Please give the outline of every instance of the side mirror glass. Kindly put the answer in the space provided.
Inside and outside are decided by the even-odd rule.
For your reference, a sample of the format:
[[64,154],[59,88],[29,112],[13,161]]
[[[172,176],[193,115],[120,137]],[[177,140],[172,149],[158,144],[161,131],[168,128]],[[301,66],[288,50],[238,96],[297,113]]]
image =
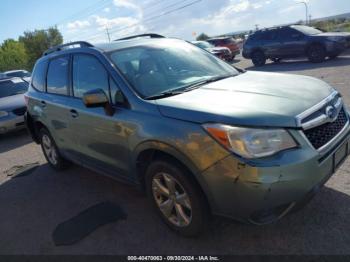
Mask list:
[[109,103],[109,102],[108,98],[105,93],[102,89],[95,89],[84,93],[83,97],[83,101],[86,107],[91,108],[102,107],[106,107]]

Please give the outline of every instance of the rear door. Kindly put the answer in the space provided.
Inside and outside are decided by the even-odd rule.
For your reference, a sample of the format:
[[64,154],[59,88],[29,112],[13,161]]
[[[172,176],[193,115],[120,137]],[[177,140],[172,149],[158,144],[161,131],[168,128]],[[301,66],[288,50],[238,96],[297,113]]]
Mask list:
[[[99,59],[93,55],[89,54],[76,54],[73,56],[72,69],[72,76],[74,103],[72,110],[72,129],[75,134],[75,138],[79,145],[77,149],[79,152],[80,159],[84,164],[109,174],[126,176],[129,169],[129,158],[130,154],[128,140],[128,136],[132,133],[127,128],[124,120],[128,110],[122,106],[124,97],[115,83]],[[87,108],[82,101],[83,94],[94,89],[102,89],[109,98],[111,103],[117,106],[116,113],[112,116],[108,116],[103,108]]]
[[49,61],[47,72],[46,93],[39,102],[39,105],[43,113],[41,119],[49,130],[60,150],[64,153],[69,153],[75,150],[75,141],[70,126],[70,112],[69,103],[71,102],[70,93],[70,80],[69,75],[70,57],[68,54],[63,56],[55,57]]
[[278,29],[273,29],[263,32],[258,36],[262,46],[261,46],[264,51],[266,56],[269,57],[278,57],[281,48],[281,44],[278,40],[277,42]]

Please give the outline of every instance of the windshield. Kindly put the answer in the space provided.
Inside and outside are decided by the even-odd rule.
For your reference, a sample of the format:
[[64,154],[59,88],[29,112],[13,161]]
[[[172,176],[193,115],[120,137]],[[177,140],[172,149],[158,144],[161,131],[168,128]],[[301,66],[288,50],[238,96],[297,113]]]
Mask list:
[[319,30],[312,27],[305,26],[301,25],[294,25],[296,26],[291,26],[291,28],[293,28],[304,34],[309,35],[315,35],[320,34],[323,32]]
[[172,39],[159,39],[156,41],[148,42],[146,45],[138,46],[111,52],[110,57],[113,62],[119,69],[129,82],[143,98],[154,96],[166,92],[180,90],[210,79],[227,76],[233,76],[239,74],[235,68],[203,50],[184,41]]
[[6,73],[7,76],[12,77],[21,77],[21,78],[25,77],[29,77],[32,75],[29,72],[25,71],[18,71],[14,72]]
[[211,44],[207,42],[196,42],[193,44],[203,49],[209,48],[213,48],[214,46]]
[[25,82],[19,79],[11,79],[13,80],[4,81],[0,82],[0,98],[2,98],[16,95],[20,94],[24,94],[28,89],[28,84]]

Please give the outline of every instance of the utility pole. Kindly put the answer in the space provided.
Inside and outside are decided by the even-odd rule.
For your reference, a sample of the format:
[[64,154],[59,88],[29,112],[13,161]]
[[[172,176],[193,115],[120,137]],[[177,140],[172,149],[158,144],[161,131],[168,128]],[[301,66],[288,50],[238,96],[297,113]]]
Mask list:
[[109,43],[110,42],[111,42],[110,34],[108,26],[106,26],[106,31]]
[[305,6],[306,14],[305,25],[308,25],[308,15],[309,17],[308,12],[308,4],[304,1],[300,2],[298,2],[298,3],[306,5]]

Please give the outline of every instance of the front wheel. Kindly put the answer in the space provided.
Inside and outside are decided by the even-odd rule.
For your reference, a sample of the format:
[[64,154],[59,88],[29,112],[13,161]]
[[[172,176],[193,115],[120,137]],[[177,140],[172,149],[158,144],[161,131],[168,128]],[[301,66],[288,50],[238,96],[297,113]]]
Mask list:
[[57,170],[62,170],[68,167],[69,166],[69,162],[63,158],[60,154],[55,142],[49,132],[46,128],[44,128],[40,130],[40,139],[42,150],[47,161],[51,167]]
[[209,215],[208,206],[202,192],[190,177],[189,173],[183,170],[185,169],[175,162],[165,160],[157,160],[151,164],[146,173],[146,185],[149,199],[152,205],[165,223],[172,229],[184,236],[189,237],[199,236],[206,228],[209,220]]
[[320,45],[314,45],[310,47],[308,51],[308,58],[310,62],[315,63],[320,63],[324,61],[326,57],[326,51],[324,47]]
[[252,54],[252,61],[254,65],[258,67],[262,66],[266,64],[266,58],[265,54],[261,51],[257,51]]

